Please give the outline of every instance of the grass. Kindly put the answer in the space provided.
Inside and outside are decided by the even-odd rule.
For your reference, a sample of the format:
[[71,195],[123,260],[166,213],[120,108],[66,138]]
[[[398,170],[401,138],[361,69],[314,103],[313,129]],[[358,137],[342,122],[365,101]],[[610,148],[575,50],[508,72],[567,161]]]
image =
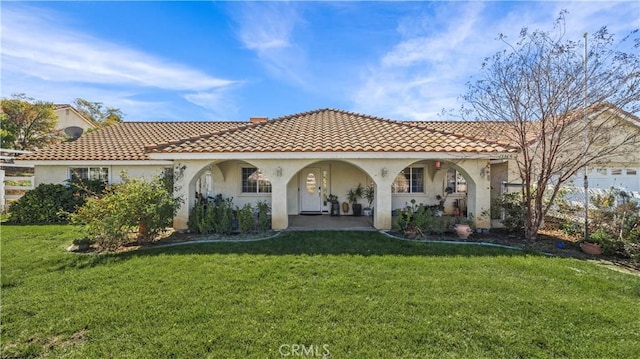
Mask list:
[[78,235],[72,226],[2,226],[2,357],[209,357],[214,358],[304,356],[322,355],[327,350],[332,358],[463,357],[610,357],[631,358],[640,353],[640,278],[574,259],[553,258],[502,249],[399,241],[374,232],[321,232],[287,233],[263,242],[201,244],[149,249],[112,255],[84,255],[64,253],[64,249]]

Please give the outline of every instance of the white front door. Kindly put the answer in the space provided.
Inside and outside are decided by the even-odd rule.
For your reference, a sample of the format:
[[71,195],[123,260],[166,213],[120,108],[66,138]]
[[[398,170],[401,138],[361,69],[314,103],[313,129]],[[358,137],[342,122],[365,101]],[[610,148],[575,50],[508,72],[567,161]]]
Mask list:
[[305,213],[310,212],[321,213],[322,199],[322,180],[320,176],[320,168],[305,168],[300,173],[300,190],[301,212]]

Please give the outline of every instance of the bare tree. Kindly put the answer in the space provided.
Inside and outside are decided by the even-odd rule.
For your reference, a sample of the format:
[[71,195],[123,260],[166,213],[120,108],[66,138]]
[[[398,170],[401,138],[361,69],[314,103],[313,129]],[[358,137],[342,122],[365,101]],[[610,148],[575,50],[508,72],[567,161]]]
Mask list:
[[502,34],[498,39],[507,45],[506,49],[484,60],[480,77],[468,84],[468,92],[464,95],[463,118],[488,122],[494,137],[506,139],[520,151],[517,161],[517,169],[521,180],[524,205],[524,233],[527,240],[535,240],[547,214],[561,187],[582,169],[592,164],[620,161],[637,152],[640,144],[640,123],[633,125],[622,119],[638,121],[634,114],[640,110],[640,59],[638,53],[640,42],[637,28],[617,43],[604,26],[590,37],[585,61],[585,42],[565,38],[565,10],[559,16],[552,31],[522,29],[517,42],[512,43]]

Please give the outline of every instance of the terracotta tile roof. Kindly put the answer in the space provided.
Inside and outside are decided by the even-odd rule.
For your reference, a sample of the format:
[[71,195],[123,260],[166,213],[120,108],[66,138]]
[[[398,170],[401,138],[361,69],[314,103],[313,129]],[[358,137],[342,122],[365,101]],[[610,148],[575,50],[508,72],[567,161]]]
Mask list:
[[73,142],[65,142],[18,157],[17,160],[44,160],[48,161],[73,160],[99,161],[104,160],[150,160],[145,151],[145,145],[167,142],[179,138],[218,131],[238,126],[240,122],[125,122],[87,133]]
[[154,146],[147,146],[148,151],[160,153],[235,152],[473,152],[515,152],[514,148],[509,147],[506,143],[485,140],[457,133],[417,126],[361,114],[333,109],[320,109],[279,118],[261,123],[246,123],[245,125],[216,132],[177,140]]

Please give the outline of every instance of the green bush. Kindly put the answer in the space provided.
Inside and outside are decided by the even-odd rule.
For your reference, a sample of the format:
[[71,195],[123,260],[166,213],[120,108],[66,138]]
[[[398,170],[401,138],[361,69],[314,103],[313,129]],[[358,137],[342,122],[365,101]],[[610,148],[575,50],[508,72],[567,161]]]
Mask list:
[[213,221],[213,217],[210,212],[213,207],[199,201],[198,200],[190,212],[188,223],[188,227],[192,232],[199,233],[208,233],[213,231],[214,224]]
[[633,260],[640,261],[640,206],[637,201],[632,200],[626,192],[613,188],[605,195],[592,197],[592,203],[595,209],[590,211],[589,229],[591,233],[590,240],[601,245],[605,254],[614,255],[629,258]]
[[247,233],[254,230],[255,226],[254,212],[253,208],[250,203],[246,203],[242,208],[237,210],[238,224],[238,228],[241,233]]
[[222,199],[219,195],[215,201],[207,202],[197,202],[190,212],[188,223],[189,229],[193,232],[202,234],[207,233],[228,234],[233,231],[233,223],[235,218],[233,208],[233,198]]
[[268,203],[265,201],[257,201],[258,215],[258,227],[260,231],[265,231],[271,228],[271,218],[269,217],[269,213],[270,209]]
[[29,191],[21,198],[10,205],[8,222],[15,224],[43,224],[64,223],[68,222],[71,214],[75,212],[83,203],[83,199],[74,189],[64,185],[58,184],[40,184],[34,189]]
[[500,197],[493,200],[492,207],[492,213],[495,209],[496,213],[504,212],[504,219],[501,221],[507,231],[516,234],[524,235],[524,225],[525,205],[522,199],[521,193],[505,193]]
[[137,231],[137,241],[146,242],[154,238],[171,223],[182,201],[167,190],[162,178],[156,177],[150,181],[139,179],[130,179],[123,173],[123,183],[107,187],[103,196],[88,198],[85,204],[73,217],[74,223],[85,225],[88,236],[102,249],[111,250],[131,240],[131,235]]

